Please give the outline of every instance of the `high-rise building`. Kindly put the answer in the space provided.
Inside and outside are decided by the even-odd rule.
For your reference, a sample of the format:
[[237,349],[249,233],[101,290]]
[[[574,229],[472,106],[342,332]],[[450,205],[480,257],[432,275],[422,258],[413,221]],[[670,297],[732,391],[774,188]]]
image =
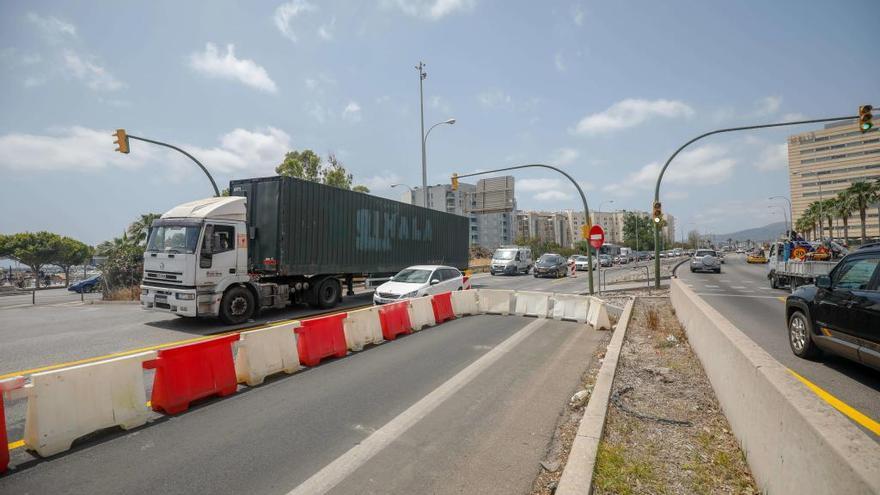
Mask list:
[[[460,183],[458,190],[453,190],[450,184],[440,184],[427,187],[428,199],[427,206],[428,208],[464,216],[469,211],[469,206],[467,203],[469,194],[473,194],[476,190],[476,186],[472,184]],[[421,187],[416,187],[411,190],[407,190],[402,196],[401,200],[407,203],[422,206],[424,194]]]
[[[880,179],[880,134],[877,127],[863,134],[853,120],[826,125],[821,129],[788,136],[788,163],[793,222],[797,222],[812,202],[832,198],[855,182],[860,181],[872,182]],[[866,233],[869,238],[880,236],[878,225],[878,206],[868,208],[866,222]],[[850,238],[860,237],[861,221],[857,210],[848,220]],[[832,235],[837,238],[843,238],[842,222],[834,215],[836,225]],[[827,223],[823,237],[829,236]]]
[[553,242],[561,246],[571,246],[571,233],[569,225],[568,212],[550,212],[520,211],[516,213],[515,239],[519,238],[530,239],[538,239],[545,242]]

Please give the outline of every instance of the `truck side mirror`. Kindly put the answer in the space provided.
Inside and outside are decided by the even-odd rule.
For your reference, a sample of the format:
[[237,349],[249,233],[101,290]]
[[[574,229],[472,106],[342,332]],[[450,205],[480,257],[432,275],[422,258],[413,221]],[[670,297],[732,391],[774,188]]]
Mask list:
[[827,289],[831,289],[831,278],[826,275],[819,275],[816,280],[816,286],[820,288]]

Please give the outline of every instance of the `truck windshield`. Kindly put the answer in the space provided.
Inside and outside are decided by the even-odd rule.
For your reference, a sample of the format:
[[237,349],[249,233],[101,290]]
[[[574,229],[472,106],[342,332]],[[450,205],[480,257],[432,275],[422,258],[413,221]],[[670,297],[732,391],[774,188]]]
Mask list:
[[515,250],[496,250],[493,256],[494,259],[501,260],[510,260],[514,259],[516,252]]
[[146,251],[151,252],[185,253],[190,254],[195,252],[201,228],[199,226],[185,225],[163,225],[152,227],[150,230]]
[[430,270],[416,269],[404,269],[392,278],[392,281],[396,282],[411,283],[425,283],[432,272]]

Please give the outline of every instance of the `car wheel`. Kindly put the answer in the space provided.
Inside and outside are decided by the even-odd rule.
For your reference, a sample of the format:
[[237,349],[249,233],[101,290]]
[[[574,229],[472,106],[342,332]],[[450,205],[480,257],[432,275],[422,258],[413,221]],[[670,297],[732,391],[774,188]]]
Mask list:
[[721,269],[719,268],[715,270],[716,275],[717,274],[721,274]]
[[490,271],[490,275],[493,276],[497,275],[496,274],[494,271]]
[[225,293],[221,301],[220,314],[221,320],[227,324],[239,324],[244,322],[251,318],[254,313],[254,300],[253,296],[249,290],[241,286],[237,286],[230,289]]
[[794,354],[799,357],[806,359],[811,359],[816,357],[821,353],[812,340],[812,327],[811,323],[804,313],[800,311],[795,311],[789,319],[788,328],[790,346]]
[[692,266],[690,269],[691,273],[695,273],[696,271]]
[[539,276],[536,272],[533,276],[535,277],[533,278],[539,278]]

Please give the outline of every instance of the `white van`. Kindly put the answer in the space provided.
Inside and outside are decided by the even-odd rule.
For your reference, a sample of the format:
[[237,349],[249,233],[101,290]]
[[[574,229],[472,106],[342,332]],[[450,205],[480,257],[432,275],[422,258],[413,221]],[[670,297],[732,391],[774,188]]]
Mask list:
[[490,265],[490,275],[503,274],[528,274],[533,265],[531,249],[529,247],[513,246],[503,246],[495,250]]

